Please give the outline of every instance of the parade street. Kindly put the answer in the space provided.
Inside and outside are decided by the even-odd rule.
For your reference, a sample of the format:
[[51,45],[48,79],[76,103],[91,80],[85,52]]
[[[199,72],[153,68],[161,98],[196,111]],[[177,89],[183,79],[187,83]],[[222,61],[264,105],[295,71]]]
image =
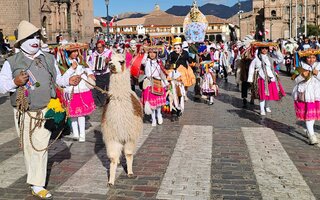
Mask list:
[[[87,139],[85,143],[80,143],[67,138],[55,143],[49,150],[49,157],[47,187],[53,194],[55,200],[70,199],[112,199],[116,200],[125,199],[200,199],[277,199],[281,200],[290,199],[308,200],[315,199],[320,199],[320,147],[307,144],[307,138],[304,134],[303,124],[296,121],[291,94],[293,83],[288,76],[281,76],[287,96],[280,102],[271,104],[272,112],[260,117],[258,102],[243,109],[240,94],[235,84],[233,76],[229,78],[229,82],[219,81],[220,91],[212,106],[201,102],[196,102],[189,100],[186,104],[185,112],[179,121],[172,122],[166,118],[162,126],[153,127],[147,119],[144,124],[144,131],[139,140],[134,160],[133,170],[135,174],[134,178],[127,177],[122,166],[124,162],[118,167],[115,186],[111,188],[107,187],[107,175],[109,164],[107,160],[100,127],[101,107],[87,121]],[[30,187],[25,183],[26,173],[24,166],[23,153],[19,149],[19,140],[14,127],[12,110],[7,96],[0,96],[1,121],[0,134],[0,199],[38,199],[30,195]],[[320,127],[316,124],[316,131],[319,132]],[[192,91],[188,95],[192,100]]]

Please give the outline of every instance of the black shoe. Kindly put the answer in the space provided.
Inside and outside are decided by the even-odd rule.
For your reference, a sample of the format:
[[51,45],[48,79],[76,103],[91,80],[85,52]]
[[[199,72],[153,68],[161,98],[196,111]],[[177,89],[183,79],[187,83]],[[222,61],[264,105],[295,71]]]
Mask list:
[[182,116],[182,114],[181,110],[177,110],[177,115],[178,117]]
[[243,102],[243,108],[246,108],[247,106],[247,101],[244,97]]

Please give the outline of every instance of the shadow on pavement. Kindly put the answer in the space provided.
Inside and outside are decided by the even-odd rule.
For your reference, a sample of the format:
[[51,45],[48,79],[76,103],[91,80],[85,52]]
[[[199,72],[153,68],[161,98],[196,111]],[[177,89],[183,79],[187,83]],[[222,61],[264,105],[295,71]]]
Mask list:
[[308,143],[304,135],[297,130],[296,129],[295,127],[287,125],[278,121],[273,120],[269,118],[260,116],[258,113],[247,110],[227,110],[228,112],[237,114],[240,118],[247,119],[255,123],[271,129],[275,131],[283,133],[294,138],[298,140],[300,140],[306,143]]
[[[59,152],[51,158],[48,158],[47,174],[46,183],[45,185],[47,186],[49,182],[52,169],[53,169],[54,165],[59,164],[65,160],[67,160],[71,158],[71,154],[70,150],[73,144],[71,143],[68,147],[67,143],[60,139],[56,141],[60,143],[59,146],[60,149],[62,145],[63,146],[62,149],[65,149]],[[49,149],[49,153],[51,150],[53,149]],[[52,142],[52,140],[49,141]]]
[[[106,170],[108,178],[109,180],[110,174],[110,161],[107,156],[107,153],[104,142],[103,141],[102,134],[100,131],[96,130],[94,130],[94,138],[96,138],[95,146],[94,151],[97,156]],[[125,172],[127,173],[127,166],[125,156],[122,154],[120,158],[120,163],[122,166]]]
[[3,103],[7,103],[5,102],[10,98],[7,96],[3,96],[1,97],[0,98],[0,105],[5,104]]
[[[229,104],[236,108],[240,109],[245,109],[243,108],[243,106],[242,99],[225,93],[220,92],[218,96],[215,99],[224,103],[225,103]],[[248,101],[247,108],[246,107],[245,110],[249,110],[253,111],[254,110],[258,110],[260,109],[259,105],[253,104],[255,105],[251,105]],[[249,94],[247,100],[249,101],[250,96]],[[239,95],[240,96],[241,96],[240,92]],[[255,100],[256,102],[259,100]]]

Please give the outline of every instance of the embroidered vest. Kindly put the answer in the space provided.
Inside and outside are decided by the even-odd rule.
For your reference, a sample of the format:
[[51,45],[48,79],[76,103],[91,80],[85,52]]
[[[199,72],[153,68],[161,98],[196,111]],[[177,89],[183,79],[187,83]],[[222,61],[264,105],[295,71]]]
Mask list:
[[[29,110],[35,110],[42,109],[46,107],[51,97],[56,97],[54,82],[55,84],[57,74],[54,66],[55,62],[54,56],[48,53],[41,54],[36,59],[32,60],[28,58],[21,52],[20,52],[10,57],[6,60],[10,63],[13,78],[20,74],[22,70],[26,71],[29,70],[39,84],[39,87],[34,86],[34,87],[28,89]],[[10,98],[12,106],[15,107],[16,103],[17,91],[10,93]]]

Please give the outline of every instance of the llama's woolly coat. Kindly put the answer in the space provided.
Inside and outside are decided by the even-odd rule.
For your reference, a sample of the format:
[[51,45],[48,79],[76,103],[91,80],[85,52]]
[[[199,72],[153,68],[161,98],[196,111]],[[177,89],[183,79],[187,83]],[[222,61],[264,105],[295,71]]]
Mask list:
[[121,73],[112,74],[110,78],[109,95],[109,102],[105,105],[103,114],[102,119],[102,129],[104,140],[108,145],[108,141],[112,141],[117,142],[123,145],[128,142],[132,142],[135,143],[142,131],[143,127],[143,112],[141,104],[136,94],[131,90],[130,81],[130,74],[129,70],[125,70]]

